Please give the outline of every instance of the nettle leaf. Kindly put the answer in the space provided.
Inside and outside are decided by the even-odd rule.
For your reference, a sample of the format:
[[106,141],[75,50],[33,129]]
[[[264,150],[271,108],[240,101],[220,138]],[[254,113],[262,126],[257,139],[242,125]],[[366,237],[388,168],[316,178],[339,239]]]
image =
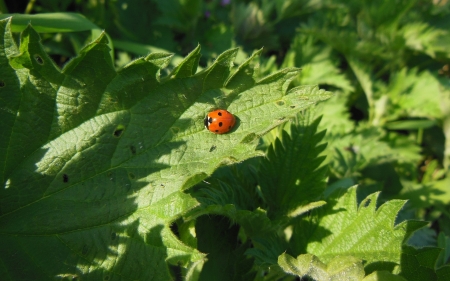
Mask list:
[[[170,279],[168,263],[183,266],[204,260],[204,254],[182,243],[169,229],[172,222],[200,204],[197,200],[183,191],[207,177],[220,165],[242,161],[259,154],[255,149],[257,138],[301,110],[321,100],[329,98],[330,94],[313,87],[292,88],[288,91],[289,83],[298,73],[299,69],[285,69],[259,81],[254,81],[250,63],[256,54],[245,62],[231,75],[231,65],[238,49],[227,50],[207,69],[195,75],[200,50],[198,46],[168,77],[160,78],[159,71],[169,63],[171,54],[154,53],[134,61],[117,72],[111,62],[105,33],[87,46],[60,71],[44,52],[38,35],[30,25],[22,32],[20,48],[16,46],[10,32],[10,20],[2,20],[0,24],[0,77],[1,119],[0,158],[2,187],[0,191],[1,259],[0,274],[10,280],[62,278],[117,279],[166,280]],[[204,130],[203,119],[207,112],[218,107],[225,107],[237,116],[237,124],[230,134],[216,135]]]
[[447,30],[439,29],[435,28],[427,23],[421,22],[414,22],[412,23],[407,23],[402,27],[401,31],[405,40],[406,46],[411,49],[417,51],[422,52],[434,58],[435,58],[437,54],[441,53],[448,58],[450,55],[448,49],[444,46],[448,46],[449,41],[448,38],[449,34]]
[[[389,101],[389,106],[384,114],[386,120],[395,120],[406,116],[413,117],[433,118],[440,119],[446,116],[447,110],[445,100],[448,104],[448,98],[449,88],[433,74],[428,71],[419,72],[415,69],[408,70],[405,68],[397,72],[392,74],[389,85],[385,88],[381,88],[379,92],[386,93]],[[432,95],[424,95],[423,92],[430,92],[435,93]]]
[[318,258],[310,254],[306,254],[298,256],[297,259],[285,253],[284,253],[278,257],[278,263],[285,272],[302,277],[308,276],[314,280],[319,280],[323,281],[330,280],[361,280],[365,277],[364,268],[361,261],[353,257],[349,257],[339,256],[329,261],[328,265],[323,264]]
[[268,149],[267,156],[261,163],[258,177],[260,181],[261,190],[268,206],[268,216],[272,219],[280,219],[286,216],[294,217],[323,204],[315,205],[310,204],[318,199],[326,187],[327,168],[321,165],[326,156],[320,156],[326,147],[326,144],[320,144],[325,134],[325,131],[317,132],[317,128],[320,122],[320,118],[314,121],[310,121],[308,117],[304,117],[304,120],[299,121],[295,124],[290,125],[290,135],[284,130],[281,131],[281,135],[276,139]]
[[322,262],[327,263],[337,256],[352,256],[365,261],[365,271],[369,273],[376,270],[392,270],[394,266],[400,263],[402,243],[416,230],[426,224],[426,222],[410,221],[405,221],[395,225],[395,220],[398,212],[406,202],[402,200],[391,200],[377,208],[377,198],[380,193],[375,193],[365,198],[358,206],[356,196],[356,187],[352,187],[343,195],[335,193],[324,207],[314,210],[310,216],[305,218],[294,227],[291,244],[296,253],[308,253],[317,256]]
[[404,246],[403,251],[401,257],[401,271],[400,275],[406,278],[411,281],[421,280],[440,281],[448,280],[450,275],[450,265],[442,266],[438,268],[436,266],[437,261],[442,250],[441,248],[431,247],[425,247],[417,249],[413,247],[408,246]]
[[306,36],[300,33],[294,39],[284,59],[283,64],[285,67],[298,65],[302,65],[302,75],[295,80],[299,84],[314,84],[318,83],[333,86],[349,92],[354,91],[354,87],[351,85],[349,80],[342,74],[340,72],[337,66],[338,60],[332,54],[332,48],[329,46],[325,46],[322,44],[318,44],[314,41],[312,36]]
[[420,147],[412,140],[400,135],[394,133],[388,134],[379,128],[370,127],[365,124],[361,124],[353,131],[346,134],[327,135],[326,139],[329,143],[327,150],[330,156],[327,160],[329,161],[331,171],[337,178],[351,177],[355,177],[359,176],[362,170],[372,166],[390,162],[404,163],[413,165],[420,160]]

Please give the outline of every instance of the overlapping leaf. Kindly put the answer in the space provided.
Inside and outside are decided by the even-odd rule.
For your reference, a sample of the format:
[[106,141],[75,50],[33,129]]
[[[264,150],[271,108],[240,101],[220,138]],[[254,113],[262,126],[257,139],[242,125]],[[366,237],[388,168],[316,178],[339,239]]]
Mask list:
[[[170,59],[170,54],[158,53],[136,60],[117,73],[112,66],[104,34],[87,46],[61,72],[45,53],[34,30],[30,26],[22,33],[20,49],[16,46],[9,30],[9,21],[1,21],[0,46],[1,112],[0,163],[1,171],[0,208],[2,275],[10,279],[41,279],[84,276],[92,280],[117,279],[168,280],[167,262],[183,265],[203,259],[202,254],[180,242],[170,231],[168,225],[177,217],[196,206],[198,202],[182,192],[210,174],[221,164],[244,160],[255,155],[255,139],[302,109],[331,95],[312,87],[288,89],[289,83],[298,73],[297,69],[285,69],[259,81],[254,81],[250,58],[232,75],[230,67],[237,50],[233,49],[223,53],[206,71],[196,74],[200,48],[195,49],[167,78],[161,79],[158,74]],[[238,117],[237,125],[231,134],[215,135],[203,129],[203,118],[209,110],[224,106]]]
[[352,256],[366,261],[365,266],[367,271],[392,269],[391,265],[400,263],[402,243],[417,229],[425,225],[425,222],[405,221],[395,225],[395,220],[398,212],[405,202],[400,200],[391,200],[376,208],[378,194],[374,193],[366,198],[358,205],[356,199],[356,188],[352,187],[344,195],[331,198],[332,202],[319,209],[312,215],[295,226],[294,235],[291,240],[291,244],[297,253],[307,252],[316,256],[323,262],[327,263],[337,256]]

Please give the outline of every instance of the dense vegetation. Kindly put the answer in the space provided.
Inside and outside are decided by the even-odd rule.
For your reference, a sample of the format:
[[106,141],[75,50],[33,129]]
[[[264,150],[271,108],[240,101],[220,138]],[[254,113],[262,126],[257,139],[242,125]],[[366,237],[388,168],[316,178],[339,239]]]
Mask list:
[[[174,0],[108,1],[92,0],[0,1],[0,280],[391,280],[450,280],[450,3],[446,0],[347,1],[341,0]],[[229,134],[217,135],[204,129],[203,119],[209,111],[224,107],[235,115],[238,122]]]

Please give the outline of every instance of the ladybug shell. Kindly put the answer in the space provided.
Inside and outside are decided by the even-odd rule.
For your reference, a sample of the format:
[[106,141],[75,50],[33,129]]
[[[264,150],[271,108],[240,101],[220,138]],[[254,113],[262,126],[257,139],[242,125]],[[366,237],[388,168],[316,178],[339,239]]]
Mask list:
[[206,128],[207,129],[212,132],[218,134],[223,134],[228,132],[232,129],[235,124],[235,117],[231,113],[226,110],[218,109],[220,110],[216,110],[209,113],[208,114],[204,120],[204,124]]

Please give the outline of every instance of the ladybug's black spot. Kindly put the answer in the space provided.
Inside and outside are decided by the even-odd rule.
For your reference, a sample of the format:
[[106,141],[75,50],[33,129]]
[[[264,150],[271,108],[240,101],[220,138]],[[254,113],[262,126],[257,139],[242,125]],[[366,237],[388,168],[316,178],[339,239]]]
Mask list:
[[63,182],[66,183],[69,181],[69,178],[67,174],[63,174]]
[[215,132],[219,132],[219,130],[215,130]]
[[219,122],[218,126],[219,124],[219,127],[222,127],[223,123],[221,122]]
[[222,112],[219,111],[218,114],[220,116],[222,116]]
[[229,126],[228,129],[231,129],[231,126]]

